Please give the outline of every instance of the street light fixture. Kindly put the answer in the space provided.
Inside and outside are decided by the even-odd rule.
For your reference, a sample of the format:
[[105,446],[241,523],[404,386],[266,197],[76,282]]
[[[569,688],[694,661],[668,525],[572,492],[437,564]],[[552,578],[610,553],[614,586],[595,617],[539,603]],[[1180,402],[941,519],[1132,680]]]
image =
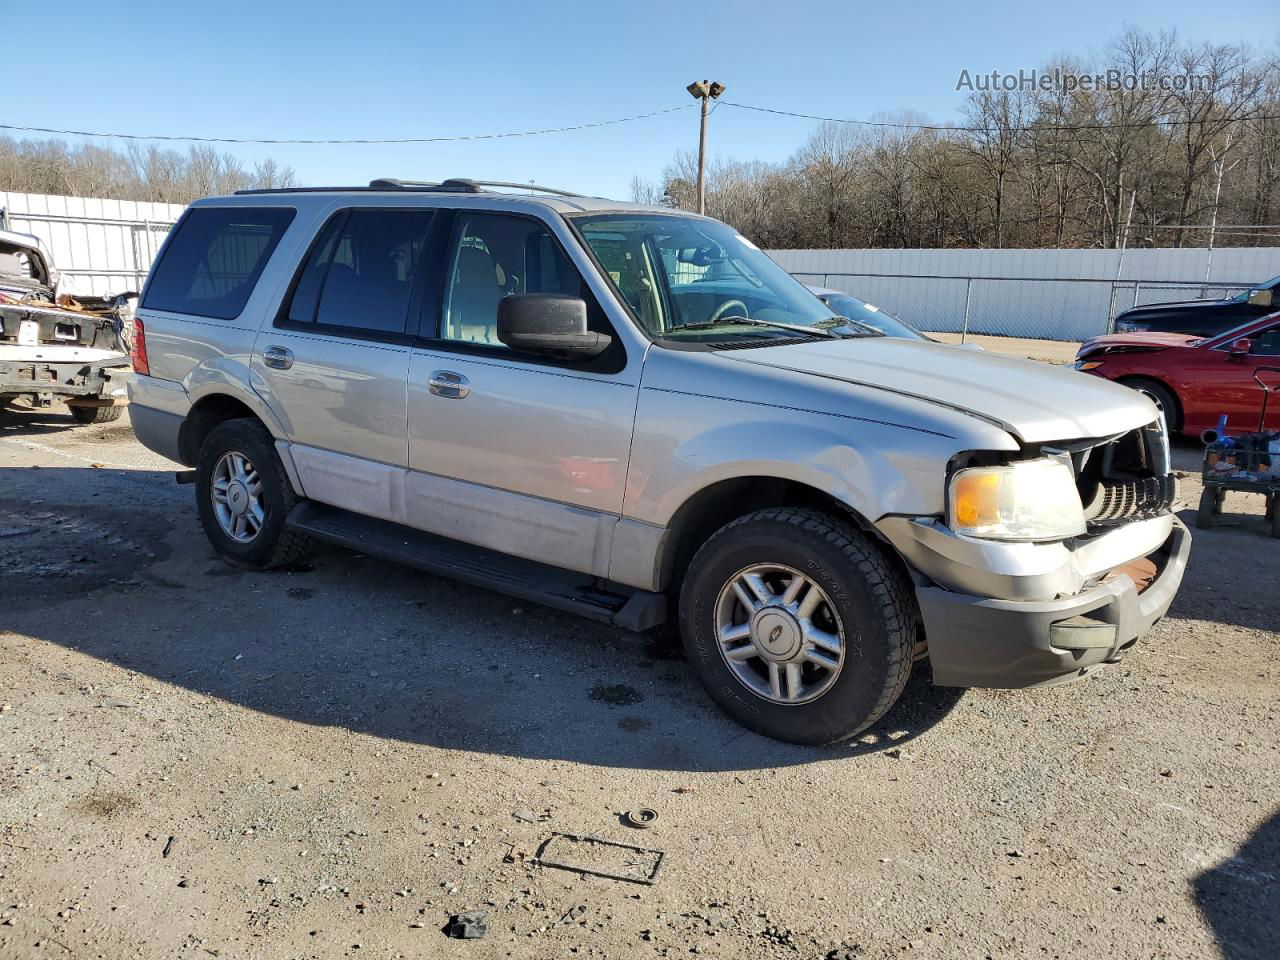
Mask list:
[[697,186],[698,203],[697,211],[700,215],[705,214],[705,167],[707,122],[710,101],[719,98],[726,89],[724,85],[718,82],[702,80],[689,84],[686,89],[693,98],[701,101]]

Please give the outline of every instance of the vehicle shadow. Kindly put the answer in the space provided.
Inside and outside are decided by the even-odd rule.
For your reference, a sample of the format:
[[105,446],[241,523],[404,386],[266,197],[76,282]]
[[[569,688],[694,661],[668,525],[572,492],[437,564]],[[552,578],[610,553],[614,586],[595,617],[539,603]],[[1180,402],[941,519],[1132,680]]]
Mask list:
[[[377,736],[453,749],[599,765],[684,771],[732,770],[813,763],[889,750],[929,731],[955,708],[962,692],[932,688],[922,667],[897,706],[861,738],[838,747],[808,748],[779,743],[746,731],[716,710],[670,645],[344,550],[322,548],[311,562],[282,572],[254,573],[232,568],[214,555],[195,519],[192,488],[174,485],[172,474],[153,471],[10,467],[0,471],[0,562],[0,626],[235,704],[302,723],[337,726]],[[39,568],[40,578],[4,575]]]
[[[47,408],[33,408],[13,402],[7,405],[0,401],[0,436],[36,436],[57,433],[70,429],[87,429],[85,425],[78,423],[64,404],[57,403]],[[121,420],[110,425],[114,429],[120,429]]]
[[1275,924],[1280,915],[1280,811],[1261,824],[1230,858],[1197,876],[1192,883],[1193,894],[1200,912],[1213,932],[1224,960],[1262,960],[1276,956]]

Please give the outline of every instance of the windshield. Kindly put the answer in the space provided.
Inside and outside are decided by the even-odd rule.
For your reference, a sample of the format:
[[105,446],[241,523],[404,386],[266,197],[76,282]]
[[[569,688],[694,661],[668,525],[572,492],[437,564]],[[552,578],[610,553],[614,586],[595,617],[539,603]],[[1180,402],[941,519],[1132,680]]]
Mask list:
[[572,222],[635,317],[652,337],[683,341],[768,340],[797,339],[832,335],[827,328],[833,312],[757,247],[724,223],[678,215],[645,214],[609,214],[571,217]]
[[889,336],[916,339],[927,339],[917,330],[905,322],[875,306],[864,302],[848,294],[821,294],[820,296],[830,309],[830,313],[844,317],[875,328]]
[[1231,298],[1231,302],[1240,303],[1247,302],[1250,295],[1258,291],[1270,289],[1274,291],[1280,292],[1280,276],[1272,278],[1263,284],[1259,286],[1251,288]]

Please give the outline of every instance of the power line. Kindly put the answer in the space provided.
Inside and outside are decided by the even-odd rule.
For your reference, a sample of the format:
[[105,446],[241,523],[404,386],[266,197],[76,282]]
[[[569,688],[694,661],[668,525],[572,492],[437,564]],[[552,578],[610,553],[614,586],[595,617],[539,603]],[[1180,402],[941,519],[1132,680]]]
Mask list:
[[[812,120],[880,128],[923,130],[942,132],[970,132],[993,133],[1001,132],[999,128],[865,120],[822,116],[726,101],[721,102],[726,106],[751,111]],[[1024,126],[1010,126],[1007,130],[1028,131],[1054,131],[1073,132],[1085,130],[1138,129],[1162,125],[1172,126],[1187,125],[1204,122],[1200,120],[1153,119],[1149,121],[1133,123],[1060,125],[1035,124]],[[1280,115],[1253,115],[1233,118],[1221,118],[1214,123],[1234,123],[1252,120],[1280,120]]]
[[[651,118],[689,109],[691,105],[683,104],[663,109],[619,118],[563,126],[480,134],[394,138],[248,138],[177,135],[152,135],[78,130],[0,123],[0,130],[105,139],[178,142],[278,145],[383,145],[458,142],[528,137],[570,132],[616,125]],[[810,120],[878,128],[943,132],[998,133],[999,129],[990,127],[866,120],[824,116],[720,100],[711,109],[726,106],[749,111]],[[1071,132],[1118,129],[1141,129],[1153,126],[1179,126],[1205,122],[1200,120],[1154,119],[1133,123],[1063,125],[1037,124],[1010,127],[1006,129],[1023,132],[1048,131]],[[1221,119],[1215,123],[1230,124],[1254,120],[1267,121],[1280,120],[1280,115],[1253,115]]]
[[0,130],[4,130],[109,139],[122,139],[140,141],[172,141],[238,144],[305,145],[411,144],[485,140],[535,136],[568,132],[614,125],[650,118],[691,108],[692,104],[682,104],[660,110],[619,118],[558,127],[497,133],[407,138],[327,139],[271,139],[138,134],[97,132],[7,124],[0,124]]

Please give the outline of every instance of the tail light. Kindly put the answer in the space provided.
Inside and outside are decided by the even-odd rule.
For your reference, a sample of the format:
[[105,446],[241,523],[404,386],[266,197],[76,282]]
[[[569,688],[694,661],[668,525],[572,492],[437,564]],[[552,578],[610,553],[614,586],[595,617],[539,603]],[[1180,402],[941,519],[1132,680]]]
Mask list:
[[133,334],[131,344],[131,362],[134,372],[143,375],[149,375],[149,364],[146,346],[144,324],[141,320],[135,317],[133,324]]

